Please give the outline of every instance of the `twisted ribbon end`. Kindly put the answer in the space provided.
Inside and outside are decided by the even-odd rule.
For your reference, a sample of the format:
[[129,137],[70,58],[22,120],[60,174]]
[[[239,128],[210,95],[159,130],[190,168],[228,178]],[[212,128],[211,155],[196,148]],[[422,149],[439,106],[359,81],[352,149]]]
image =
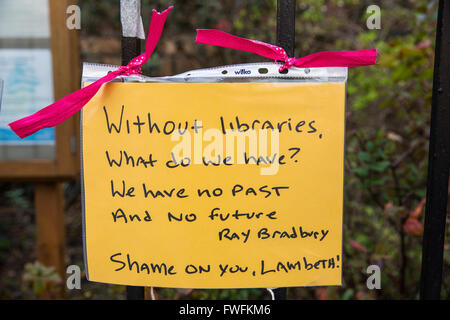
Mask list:
[[199,40],[199,31],[202,32],[200,31],[204,29],[196,29],[196,34],[195,41],[196,43],[200,43]]
[[21,119],[8,124],[8,125],[11,129],[19,138],[23,139],[27,137],[32,134],[27,132],[23,125],[20,124]]
[[196,33],[195,42],[198,43],[204,43],[203,40],[203,38],[206,36],[204,35],[208,35],[208,32],[214,33],[220,33],[223,31],[212,29],[196,29]]
[[173,5],[171,6],[168,7],[168,8],[161,12],[159,12],[155,9],[152,10],[152,14],[155,15],[155,14],[160,15],[168,15],[170,12],[174,7]]
[[168,14],[173,7],[172,5],[161,13],[153,9],[152,18],[149,29],[149,35],[146,42],[146,49],[144,53],[132,59],[128,65],[120,67],[118,70],[109,73],[88,86],[74,92],[48,106],[29,116],[8,124],[11,129],[16,135],[22,139],[27,137],[42,129],[56,126],[83,108],[85,104],[89,102],[91,98],[95,96],[103,84],[108,82],[121,75],[141,74],[141,66],[147,62],[156,46],[159,40]]

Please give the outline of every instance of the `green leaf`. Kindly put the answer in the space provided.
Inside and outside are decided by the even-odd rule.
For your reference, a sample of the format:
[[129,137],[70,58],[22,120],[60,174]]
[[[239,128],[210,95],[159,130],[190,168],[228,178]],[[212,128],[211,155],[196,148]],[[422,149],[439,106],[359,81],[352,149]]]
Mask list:
[[348,300],[354,295],[354,291],[353,289],[349,289],[345,291],[342,297],[342,300]]
[[388,161],[380,161],[375,163],[370,166],[370,169],[379,172],[383,172],[387,170],[385,169],[388,169],[390,165],[390,162]]
[[362,178],[364,178],[368,177],[369,173],[368,169],[361,167],[358,167],[353,169],[353,170],[355,173],[355,174]]
[[358,153],[358,155],[359,159],[366,163],[370,163],[371,161],[371,155],[369,153],[361,151],[361,152]]

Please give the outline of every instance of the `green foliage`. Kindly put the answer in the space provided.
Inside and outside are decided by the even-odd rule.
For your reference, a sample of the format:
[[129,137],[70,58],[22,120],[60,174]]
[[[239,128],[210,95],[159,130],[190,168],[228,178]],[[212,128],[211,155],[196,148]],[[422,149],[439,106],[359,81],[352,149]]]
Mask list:
[[58,275],[53,267],[46,267],[39,262],[36,261],[35,263],[29,263],[25,265],[25,270],[23,276],[23,288],[24,292],[28,292],[30,297],[42,299],[43,298],[50,298],[54,297],[59,290],[61,290],[61,284],[62,284],[60,276]]
[[14,189],[7,190],[3,193],[3,197],[4,203],[8,203],[9,204],[13,207],[24,209],[29,208],[30,206],[30,202],[28,198],[27,197],[26,189],[22,188],[12,188]]
[[[428,138],[434,52],[433,47],[436,6],[425,1],[415,1],[408,6],[389,5],[393,11],[382,11],[382,30],[361,32],[356,38],[356,42],[364,47],[376,47],[382,52],[377,66],[352,69],[349,74],[348,91],[349,97],[348,101],[346,165],[345,223],[344,242],[349,243],[351,239],[367,248],[367,253],[350,245],[344,246],[347,261],[351,260],[349,270],[343,273],[347,281],[362,284],[366,275],[360,271],[370,263],[382,266],[382,290],[375,292],[381,298],[417,298],[420,272],[423,201],[426,188]],[[408,219],[415,209],[419,213],[412,225]],[[447,298],[449,293],[443,289],[443,295]],[[356,275],[350,274],[351,270],[359,271]],[[360,290],[366,290],[359,284]]]

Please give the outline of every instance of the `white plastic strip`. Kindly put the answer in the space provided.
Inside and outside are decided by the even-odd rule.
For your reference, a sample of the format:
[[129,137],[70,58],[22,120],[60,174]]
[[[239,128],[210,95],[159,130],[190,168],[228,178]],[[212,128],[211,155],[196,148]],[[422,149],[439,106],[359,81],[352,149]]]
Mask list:
[[345,82],[347,79],[347,67],[302,68],[292,67],[284,72],[280,73],[278,69],[281,64],[273,63],[261,62],[263,63],[256,63],[242,64],[222,66],[204,69],[193,70],[176,75],[167,77],[161,77],[170,80],[182,80],[185,82],[199,82],[199,79],[205,79],[210,83],[212,78],[225,80],[228,79],[250,79],[254,80],[263,79],[278,79],[312,81],[321,81],[325,82],[332,81],[341,81]]
[[122,35],[125,37],[136,37],[141,39],[145,39],[145,35],[141,13],[141,0],[121,0],[120,3],[121,12]]
[[[193,70],[177,75],[162,77],[149,77],[142,75],[123,76],[116,78],[115,81],[128,82],[179,82],[183,83],[208,82],[249,82],[272,81],[293,81],[306,82],[310,81],[325,82],[347,82],[348,69],[344,67],[310,68],[299,68],[293,67],[289,69],[287,73],[279,73],[278,70],[279,65],[272,63],[264,63],[254,63],[223,66],[206,69]],[[83,67],[82,81],[94,81],[119,68],[119,66],[85,63],[84,62]]]
[[266,288],[266,290],[270,293],[271,297],[271,300],[275,300],[275,295],[273,291],[273,289],[276,289],[274,288]]
[[154,293],[154,287],[150,287],[150,290],[151,300],[156,300]]

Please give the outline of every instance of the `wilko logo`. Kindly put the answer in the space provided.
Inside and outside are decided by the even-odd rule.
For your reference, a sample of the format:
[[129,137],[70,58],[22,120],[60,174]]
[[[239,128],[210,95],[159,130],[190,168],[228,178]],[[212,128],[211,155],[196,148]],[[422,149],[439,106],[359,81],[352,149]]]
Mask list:
[[242,75],[251,74],[251,71],[249,70],[242,69],[238,71],[235,71],[235,74],[238,75]]

